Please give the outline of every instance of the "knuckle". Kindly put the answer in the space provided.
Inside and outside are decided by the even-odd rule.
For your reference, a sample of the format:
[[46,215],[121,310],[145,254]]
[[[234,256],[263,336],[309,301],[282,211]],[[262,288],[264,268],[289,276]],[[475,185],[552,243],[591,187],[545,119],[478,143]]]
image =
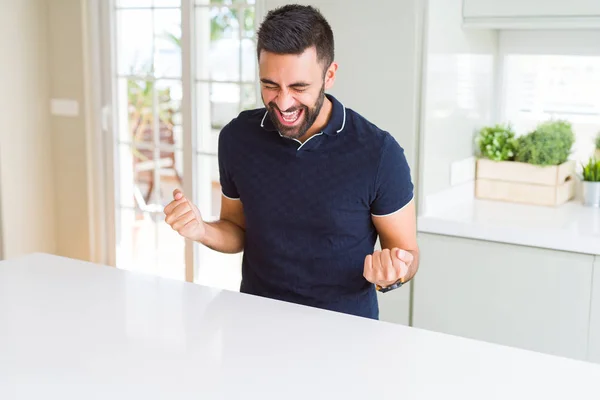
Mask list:
[[375,271],[379,270],[381,268],[381,264],[379,259],[374,259],[372,263],[372,266]]
[[401,262],[394,265],[394,269],[395,273],[399,276],[401,273],[403,268],[403,264],[405,264]]
[[388,282],[397,280],[395,278],[395,274],[393,270],[391,269],[389,269],[386,273],[386,279]]

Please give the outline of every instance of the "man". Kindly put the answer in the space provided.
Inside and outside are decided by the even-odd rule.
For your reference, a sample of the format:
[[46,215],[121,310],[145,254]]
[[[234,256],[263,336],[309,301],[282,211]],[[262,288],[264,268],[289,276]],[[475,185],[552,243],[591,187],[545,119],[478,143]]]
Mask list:
[[[416,238],[415,209],[410,171],[403,150],[390,134],[376,127],[356,112],[347,108],[333,96],[325,93],[334,83],[338,66],[334,61],[334,38],[329,24],[317,10],[309,6],[289,5],[269,12],[257,33],[257,50],[262,98],[265,108],[243,112],[221,130],[218,150],[222,199],[220,220],[204,223],[197,207],[178,190],[174,191],[174,200],[165,208],[166,222],[181,235],[223,253],[243,252],[241,292],[287,301],[375,319],[379,317],[376,290],[389,291],[411,279],[417,271],[419,254]],[[378,235],[383,251],[373,251]]]

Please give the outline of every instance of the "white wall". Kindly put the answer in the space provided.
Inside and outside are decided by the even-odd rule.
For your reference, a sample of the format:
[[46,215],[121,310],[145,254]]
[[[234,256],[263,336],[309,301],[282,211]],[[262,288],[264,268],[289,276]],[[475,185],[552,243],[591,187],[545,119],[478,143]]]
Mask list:
[[49,92],[46,37],[47,33],[46,0],[0,0],[0,121],[2,125],[0,133],[0,196],[2,227],[3,257],[8,258],[35,251],[54,252],[56,247],[54,207],[55,208],[52,161],[52,139],[48,111],[48,96]]
[[[86,144],[85,139],[83,58],[81,0],[0,0],[0,46],[2,50],[0,62],[0,120],[5,128],[0,131],[0,198],[4,258],[36,251],[42,251],[85,260],[89,259],[90,246],[89,239]],[[74,118],[50,116],[50,98],[67,98],[79,101],[80,115]]]
[[498,43],[497,33],[490,31],[464,31],[461,26],[461,12],[462,0],[429,0],[428,12],[425,65],[423,120],[422,133],[423,137],[422,180],[422,197],[450,188],[450,167],[452,162],[461,160],[473,155],[473,138],[477,129],[493,120],[494,101],[493,96],[495,81],[494,73]]

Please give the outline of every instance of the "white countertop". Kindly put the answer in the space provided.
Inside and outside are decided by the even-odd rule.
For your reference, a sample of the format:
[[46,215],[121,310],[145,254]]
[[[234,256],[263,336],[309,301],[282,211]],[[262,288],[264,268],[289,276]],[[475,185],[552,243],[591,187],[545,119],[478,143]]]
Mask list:
[[51,256],[37,254],[0,263],[0,399],[145,399],[303,399],[458,399],[462,400],[523,399],[600,399],[600,365],[555,357],[306,307],[139,274]]
[[429,197],[425,207],[426,213],[418,217],[418,232],[432,233],[537,247],[595,255],[600,255],[600,209],[583,206],[579,201],[573,201],[557,207],[548,207],[475,199],[470,185],[466,185]]

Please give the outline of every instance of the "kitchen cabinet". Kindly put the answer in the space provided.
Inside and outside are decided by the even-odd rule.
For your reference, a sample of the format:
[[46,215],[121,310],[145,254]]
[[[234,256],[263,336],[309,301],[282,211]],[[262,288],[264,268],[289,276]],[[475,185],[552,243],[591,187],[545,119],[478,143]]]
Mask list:
[[597,26],[600,20],[600,1],[596,0],[501,0],[463,0],[463,17],[466,25],[486,24],[490,28],[498,28],[514,26],[525,28],[548,28],[555,27],[578,28]]
[[405,325],[409,326],[410,302],[410,293],[412,282],[411,284],[403,285],[402,287],[384,294],[378,293],[378,297],[380,313],[379,319],[382,321]]
[[[588,357],[588,335],[590,327],[590,305],[594,256],[574,253],[441,235],[420,233],[421,262],[419,272],[414,280],[413,326],[421,328],[526,349],[583,360]],[[600,316],[597,311],[595,322],[596,336],[600,336]],[[595,291],[600,294],[600,279],[596,273]],[[594,343],[596,359],[600,350],[600,340]],[[600,298],[595,298],[596,308],[600,307]]]
[[592,290],[592,298],[590,318],[589,347],[588,360],[593,362],[600,363],[600,256],[595,256],[594,267]]
[[600,1],[596,0],[570,0],[568,1],[560,0],[463,0],[463,15],[466,17],[567,17],[590,16],[600,16]]

